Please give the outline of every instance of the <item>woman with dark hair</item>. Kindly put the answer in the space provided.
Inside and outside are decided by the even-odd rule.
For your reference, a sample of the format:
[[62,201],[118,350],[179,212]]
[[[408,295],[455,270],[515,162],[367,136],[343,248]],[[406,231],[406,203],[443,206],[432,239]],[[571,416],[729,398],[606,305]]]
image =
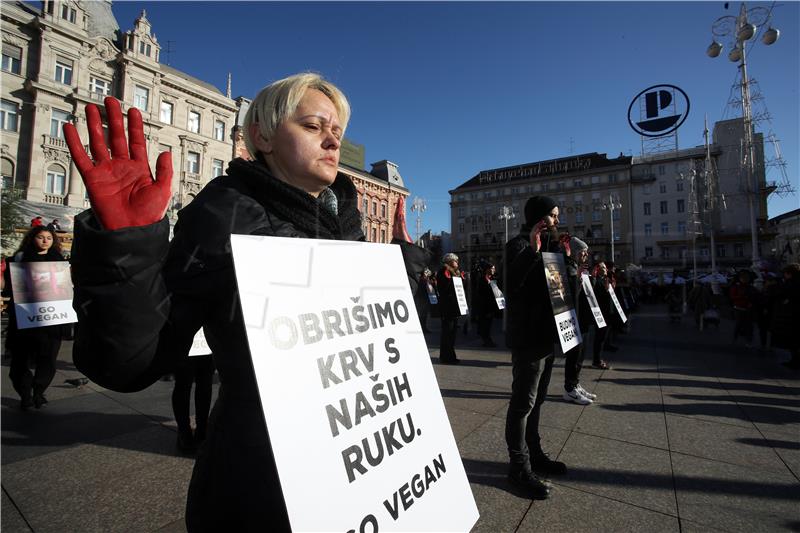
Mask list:
[[[19,329],[12,300],[8,305],[9,323],[5,349],[11,354],[9,376],[15,389],[21,398],[21,410],[27,410],[34,405],[38,409],[48,403],[44,395],[55,374],[55,362],[61,345],[62,325],[56,325]],[[36,226],[28,231],[15,255],[8,258],[8,262],[25,263],[64,260],[58,237],[45,226]],[[9,267],[4,272],[3,296],[14,297]],[[32,373],[30,367],[31,362],[36,370]]]

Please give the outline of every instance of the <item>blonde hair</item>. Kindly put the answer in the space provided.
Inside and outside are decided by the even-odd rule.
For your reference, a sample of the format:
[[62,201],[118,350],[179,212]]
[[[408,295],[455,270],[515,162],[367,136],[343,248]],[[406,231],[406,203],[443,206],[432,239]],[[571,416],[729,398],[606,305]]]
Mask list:
[[307,89],[313,89],[318,90],[327,96],[335,106],[342,130],[343,135],[350,117],[350,106],[346,97],[338,88],[318,74],[309,72],[293,75],[274,82],[262,89],[251,103],[244,120],[243,127],[244,139],[247,149],[254,158],[258,152],[251,137],[251,124],[258,124],[258,133],[266,139],[270,139],[279,125],[286,119],[294,113]]

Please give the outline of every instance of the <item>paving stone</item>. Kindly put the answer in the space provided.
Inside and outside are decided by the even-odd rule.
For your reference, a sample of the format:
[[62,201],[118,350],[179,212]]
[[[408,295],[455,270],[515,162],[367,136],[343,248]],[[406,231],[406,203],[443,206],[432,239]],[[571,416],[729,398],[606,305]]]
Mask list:
[[0,513],[0,529],[6,533],[31,533],[32,531],[28,526],[20,513],[9,498],[4,490],[2,494]]
[[598,398],[597,402],[584,410],[575,427],[576,431],[583,433],[615,439],[632,443],[668,450],[667,439],[667,432],[663,413],[653,412],[622,411],[614,409],[614,405],[607,405]]
[[[719,461],[777,471],[785,471],[785,466],[771,447],[766,446],[767,442],[756,429],[716,423],[684,417],[667,415],[667,425],[669,432],[669,444],[672,451]],[[765,445],[759,445],[759,438]]]
[[598,437],[574,433],[569,438],[559,458],[570,466],[567,477],[553,481],[555,483],[655,511],[676,516],[675,497],[671,482],[670,454],[664,450]]
[[681,531],[676,517],[659,513],[558,484],[553,490],[548,500],[534,502],[531,508],[520,525],[519,531],[548,533],[553,531],[564,532],[584,532],[603,531],[608,532],[639,531],[677,533]]
[[487,421],[492,418],[492,414],[481,413],[447,405],[447,402],[445,402],[446,409],[452,430],[457,443],[470,434]]
[[800,505],[800,482],[787,471],[783,472],[764,471],[759,468],[750,468],[674,453],[672,457],[678,501],[681,517],[696,523],[726,530],[745,532],[786,530],[791,523],[797,525]]

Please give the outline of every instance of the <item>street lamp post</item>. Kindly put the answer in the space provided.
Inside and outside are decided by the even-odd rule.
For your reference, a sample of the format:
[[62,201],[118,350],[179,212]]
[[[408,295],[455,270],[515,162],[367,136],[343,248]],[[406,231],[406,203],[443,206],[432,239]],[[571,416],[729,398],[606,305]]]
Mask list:
[[[756,201],[759,189],[754,168],[754,157],[752,113],[750,90],[750,81],[747,74],[747,42],[755,36],[758,27],[769,23],[771,19],[771,10],[763,7],[757,7],[747,10],[744,2],[741,2],[739,16],[724,16],[717,19],[712,26],[713,41],[706,52],[709,57],[716,58],[721,52],[724,46],[715,40],[730,35],[733,39],[733,47],[728,56],[730,61],[739,63],[741,74],[741,101],[744,132],[742,166],[744,176],[745,190],[747,194],[751,228],[752,268],[758,273],[758,240],[756,210]],[[780,31],[770,26],[764,33],[762,41],[765,45],[771,45],[779,39]]]
[[424,199],[419,197],[415,197],[412,201],[410,209],[412,212],[416,213],[416,237],[415,241],[418,245],[419,243],[421,227],[421,217],[422,213],[426,211],[427,207]]
[[611,234],[610,238],[611,246],[611,261],[616,262],[615,253],[615,247],[614,243],[615,239],[614,232],[614,211],[622,208],[622,203],[618,200],[615,201],[613,194],[609,194],[608,202],[603,204],[602,207],[605,210],[609,210],[611,215],[610,220],[610,230]]
[[506,206],[502,206],[500,215],[498,217],[499,220],[504,220],[505,224],[505,241],[503,242],[508,242],[508,223],[510,219],[514,219],[516,216],[511,206]]

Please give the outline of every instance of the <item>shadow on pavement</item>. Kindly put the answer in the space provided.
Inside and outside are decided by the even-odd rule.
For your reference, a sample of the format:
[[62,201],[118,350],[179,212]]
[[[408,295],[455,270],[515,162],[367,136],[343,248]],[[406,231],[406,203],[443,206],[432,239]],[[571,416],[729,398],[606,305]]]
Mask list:
[[485,391],[467,390],[440,389],[443,397],[456,398],[485,399],[499,399],[508,400],[510,397],[510,392]]
[[622,412],[640,412],[644,413],[651,412],[656,413],[665,412],[669,414],[690,416],[695,415],[700,415],[731,418],[732,409],[738,408],[742,416],[736,418],[742,420],[746,420],[756,423],[765,423],[783,425],[800,423],[800,411],[775,407],[770,407],[750,405],[740,406],[729,402],[719,403],[698,403],[686,404],[675,404],[647,403],[616,405],[602,405],[601,408],[608,410]]
[[[678,387],[701,388],[706,388],[718,390],[736,390],[764,394],[787,395],[795,396],[800,395],[800,388],[747,382],[738,383],[732,382],[706,381],[686,379],[666,378],[618,378],[610,377],[603,380],[607,382],[621,385],[642,386]],[[707,374],[683,372],[675,372],[675,374],[687,375],[706,376]],[[660,375],[669,372],[659,371]],[[615,367],[614,372],[618,371]]]
[[745,444],[770,448],[778,448],[792,450],[800,450],[800,443],[791,441],[779,440],[768,438],[764,439],[748,438],[739,438],[735,441]]
[[[508,366],[512,366],[510,362],[490,361],[475,359],[469,359],[459,358],[460,363],[457,366],[464,367],[493,368]],[[438,357],[431,357],[431,361],[434,365],[447,366],[452,366],[450,365],[444,365],[440,362]]]

